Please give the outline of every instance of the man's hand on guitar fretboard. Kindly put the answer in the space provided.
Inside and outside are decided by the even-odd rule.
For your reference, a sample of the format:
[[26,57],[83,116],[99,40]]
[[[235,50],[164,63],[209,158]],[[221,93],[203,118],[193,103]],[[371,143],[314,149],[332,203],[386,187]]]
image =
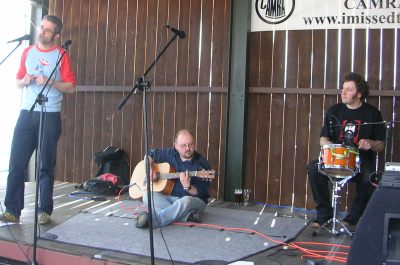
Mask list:
[[[175,172],[173,168],[167,163],[153,163],[152,170],[152,176],[156,175],[156,178],[153,178],[153,186],[152,190],[157,192],[161,192],[165,194],[169,194],[172,190],[175,182],[170,180],[180,178],[180,172]],[[142,197],[142,191],[145,191],[147,189],[146,184],[146,174],[145,165],[144,161],[140,161],[135,168],[132,174],[131,180],[131,184],[136,182],[136,185],[132,185],[129,190],[129,194],[133,199],[137,199]],[[218,174],[213,170],[202,170],[200,171],[189,171],[188,173],[189,177],[195,177],[210,181],[215,178]]]

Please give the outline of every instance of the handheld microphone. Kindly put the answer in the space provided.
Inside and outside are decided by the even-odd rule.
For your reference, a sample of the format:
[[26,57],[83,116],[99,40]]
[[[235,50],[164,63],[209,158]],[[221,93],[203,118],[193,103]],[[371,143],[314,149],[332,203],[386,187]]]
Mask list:
[[171,25],[167,25],[165,26],[169,29],[176,35],[180,38],[182,39],[185,38],[186,35],[184,31],[180,31],[180,30],[170,26]]
[[70,40],[66,40],[68,41],[65,41],[63,45],[60,47],[63,49],[67,49],[72,43],[72,41]]
[[7,42],[8,43],[16,42],[20,42],[24,40],[28,40],[30,39],[30,35],[28,34],[27,34],[23,36]]

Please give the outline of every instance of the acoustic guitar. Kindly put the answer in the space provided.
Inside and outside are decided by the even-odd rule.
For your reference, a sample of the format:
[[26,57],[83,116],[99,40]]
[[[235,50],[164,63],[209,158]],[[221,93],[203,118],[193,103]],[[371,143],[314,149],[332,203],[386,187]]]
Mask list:
[[[180,172],[175,172],[174,168],[168,163],[154,163],[153,169],[158,176],[158,180],[152,182],[152,191],[160,192],[166,195],[170,194],[172,192],[174,185],[174,181],[171,179],[179,179]],[[145,161],[141,160],[136,166],[132,174],[130,184],[129,193],[130,197],[134,199],[138,199],[142,197],[142,192],[147,190],[146,174]],[[208,180],[212,180],[216,176],[216,172],[213,170],[203,170],[201,171],[189,171],[189,176],[203,178]]]

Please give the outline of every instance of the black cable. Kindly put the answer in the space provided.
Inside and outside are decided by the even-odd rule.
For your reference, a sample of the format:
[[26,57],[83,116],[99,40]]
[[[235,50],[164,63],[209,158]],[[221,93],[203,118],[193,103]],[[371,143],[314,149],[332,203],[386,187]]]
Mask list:
[[[7,221],[5,221],[7,228],[7,229],[13,240],[17,245],[21,252],[25,257],[28,263],[29,261],[30,263],[29,259],[29,254],[28,256],[29,247],[26,253],[20,244],[20,243],[16,238],[12,232]],[[4,210],[1,203],[0,204],[0,209],[4,217],[5,210],[4,212]]]
[[[160,233],[164,244],[165,246],[171,262],[174,265],[174,261],[171,254],[166,240],[164,236],[162,227],[160,225],[159,227]],[[153,128],[152,118],[153,116],[153,96],[150,90],[150,117],[150,127]],[[159,43],[159,47],[157,53],[158,54],[160,53],[164,37],[164,33],[167,28],[167,26],[163,26],[162,28],[160,41]],[[152,208],[158,224],[160,223],[157,215],[155,211],[154,196],[151,196],[151,202],[153,207]],[[156,63],[159,61],[155,61],[154,65],[154,69],[156,69]],[[152,190],[154,190],[153,187],[153,182],[151,182]],[[154,77],[155,70],[153,73],[153,79]],[[147,91],[143,91],[144,94]],[[153,213],[150,215],[153,216]]]

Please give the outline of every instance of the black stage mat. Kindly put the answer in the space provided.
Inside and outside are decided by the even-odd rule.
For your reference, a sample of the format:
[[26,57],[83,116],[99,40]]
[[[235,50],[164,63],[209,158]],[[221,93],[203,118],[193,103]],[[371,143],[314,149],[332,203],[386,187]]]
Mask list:
[[[169,256],[167,250],[167,246],[174,261],[190,263],[199,262],[203,260],[225,261],[227,263],[242,259],[275,246],[281,242],[285,242],[295,238],[306,226],[310,220],[297,217],[280,217],[262,210],[258,211],[250,211],[238,209],[212,207],[208,207],[202,215],[202,223],[191,226],[182,225],[187,223],[170,225],[161,229],[157,228],[153,230],[154,242],[154,252],[155,258],[168,260]],[[135,228],[133,216],[143,209],[142,203],[136,201],[128,200],[116,204],[97,207],[88,211],[82,212],[48,231],[44,236],[56,236],[55,241],[98,248],[102,250],[112,250],[146,256],[150,256],[149,235],[149,230]],[[162,234],[166,243],[163,242]]]

